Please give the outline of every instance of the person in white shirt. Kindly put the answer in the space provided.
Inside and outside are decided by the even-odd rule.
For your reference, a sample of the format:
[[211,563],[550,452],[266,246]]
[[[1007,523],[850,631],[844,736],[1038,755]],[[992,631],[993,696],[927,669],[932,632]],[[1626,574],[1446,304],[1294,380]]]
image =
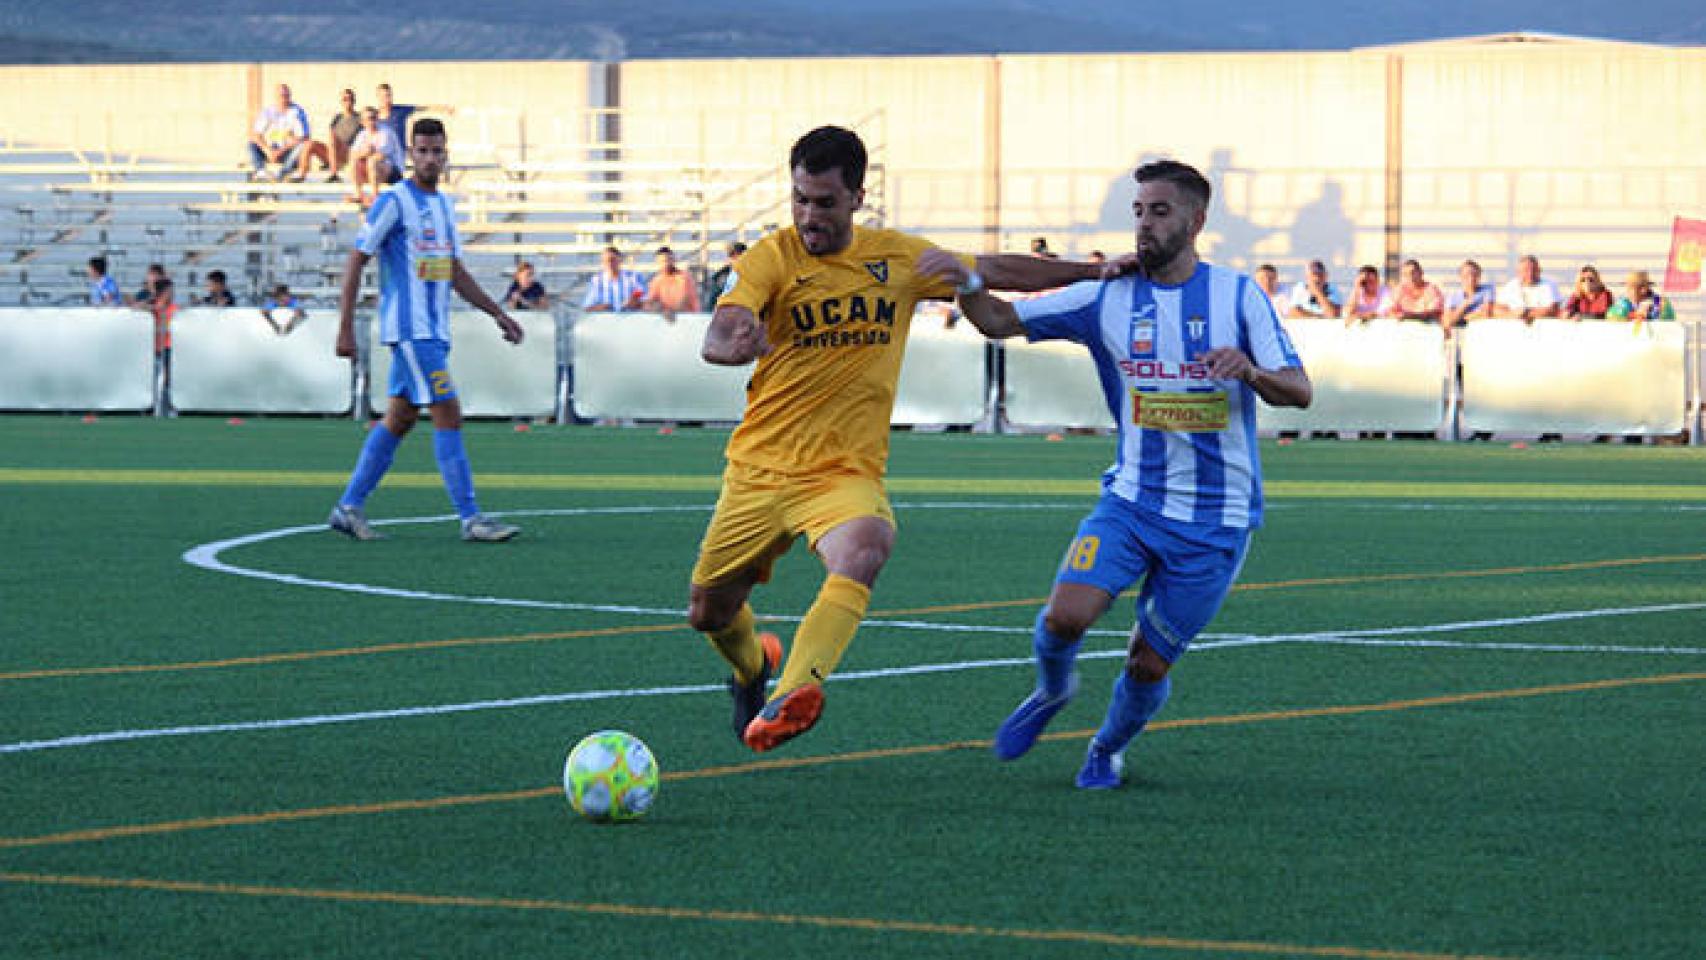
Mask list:
[[[297,168],[309,136],[309,121],[305,110],[293,101],[290,86],[280,83],[275,90],[275,102],[262,110],[252,126],[248,149],[253,170],[252,179],[278,179]],[[269,164],[276,164],[279,170],[275,173],[268,170]]]
[[371,204],[382,186],[396,183],[401,180],[405,165],[402,145],[391,128],[380,123],[376,108],[368,107],[363,112],[362,119],[363,127],[351,144],[350,159],[355,190],[347,199],[365,206]]
[[1253,276],[1256,284],[1268,298],[1274,309],[1276,316],[1286,316],[1289,299],[1280,289],[1280,282],[1277,269],[1272,263],[1264,263],[1258,267]]
[[1344,299],[1340,291],[1329,282],[1325,265],[1321,260],[1312,260],[1308,266],[1305,279],[1293,285],[1287,301],[1285,316],[1292,318],[1336,318],[1340,316]]
[[1562,300],[1558,287],[1551,281],[1542,278],[1540,265],[1536,257],[1529,255],[1520,259],[1517,276],[1499,289],[1494,307],[1494,317],[1517,318],[1530,322],[1538,318],[1551,318],[1560,316]]

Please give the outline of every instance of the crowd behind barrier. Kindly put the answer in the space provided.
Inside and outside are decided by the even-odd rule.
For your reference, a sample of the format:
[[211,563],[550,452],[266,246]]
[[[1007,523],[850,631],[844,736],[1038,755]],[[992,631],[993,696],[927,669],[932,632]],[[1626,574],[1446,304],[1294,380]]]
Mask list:
[[[1480,434],[1688,436],[1700,443],[1706,338],[1699,323],[1478,320],[1446,338],[1438,325],[1412,321],[1290,320],[1288,326],[1315,385],[1315,403],[1306,411],[1260,408],[1259,427],[1267,433],[1408,433],[1458,439]],[[194,308],[177,315],[173,350],[155,355],[152,317],[145,311],[78,308],[0,309],[0,409],[11,411],[235,413],[366,416],[383,406],[389,374],[388,352],[376,349],[367,316],[358,313],[362,361],[353,364],[334,355],[335,312],[310,308],[282,335],[253,308]],[[734,422],[741,417],[749,368],[716,367],[699,359],[708,314],[592,313],[562,307],[517,315],[528,336],[519,347],[504,342],[483,313],[454,313],[457,383],[466,412],[473,417],[573,420]],[[964,326],[946,330],[934,313],[915,319],[892,419],[896,425],[1028,431],[1113,427],[1087,355],[1078,347],[1010,341],[993,348]]]

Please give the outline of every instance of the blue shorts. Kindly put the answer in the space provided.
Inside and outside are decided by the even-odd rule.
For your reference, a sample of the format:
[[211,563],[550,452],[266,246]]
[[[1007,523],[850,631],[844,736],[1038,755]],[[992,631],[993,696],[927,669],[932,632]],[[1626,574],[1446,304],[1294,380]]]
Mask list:
[[1214,617],[1239,574],[1249,542],[1249,529],[1181,523],[1144,510],[1112,493],[1105,493],[1091,514],[1082,521],[1060,567],[1056,582],[1093,585],[1116,597],[1142,578],[1136,605],[1138,623],[1145,641],[1169,664],[1175,661]]
[[404,396],[417,406],[428,406],[457,398],[458,395],[448,369],[449,342],[435,340],[400,341],[392,346],[392,362],[389,378],[388,396]]

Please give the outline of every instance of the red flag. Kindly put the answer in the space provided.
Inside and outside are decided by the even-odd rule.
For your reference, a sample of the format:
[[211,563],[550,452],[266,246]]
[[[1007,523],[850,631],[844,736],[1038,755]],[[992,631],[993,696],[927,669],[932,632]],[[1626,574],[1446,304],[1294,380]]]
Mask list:
[[1676,216],[1673,225],[1673,234],[1663,291],[1667,296],[1698,291],[1701,287],[1702,261],[1706,253],[1706,221],[1692,220]]

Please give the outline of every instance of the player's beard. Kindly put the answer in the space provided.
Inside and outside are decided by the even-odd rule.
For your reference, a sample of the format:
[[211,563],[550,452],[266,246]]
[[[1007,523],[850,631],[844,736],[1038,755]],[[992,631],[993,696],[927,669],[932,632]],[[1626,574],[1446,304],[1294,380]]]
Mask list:
[[1137,253],[1140,265],[1145,274],[1152,275],[1167,266],[1182,254],[1188,241],[1186,234],[1181,231],[1169,236],[1139,235],[1137,245]]
[[847,246],[849,238],[831,225],[813,225],[808,228],[801,228],[799,232],[800,238],[808,253],[814,256],[827,256],[838,252]]

